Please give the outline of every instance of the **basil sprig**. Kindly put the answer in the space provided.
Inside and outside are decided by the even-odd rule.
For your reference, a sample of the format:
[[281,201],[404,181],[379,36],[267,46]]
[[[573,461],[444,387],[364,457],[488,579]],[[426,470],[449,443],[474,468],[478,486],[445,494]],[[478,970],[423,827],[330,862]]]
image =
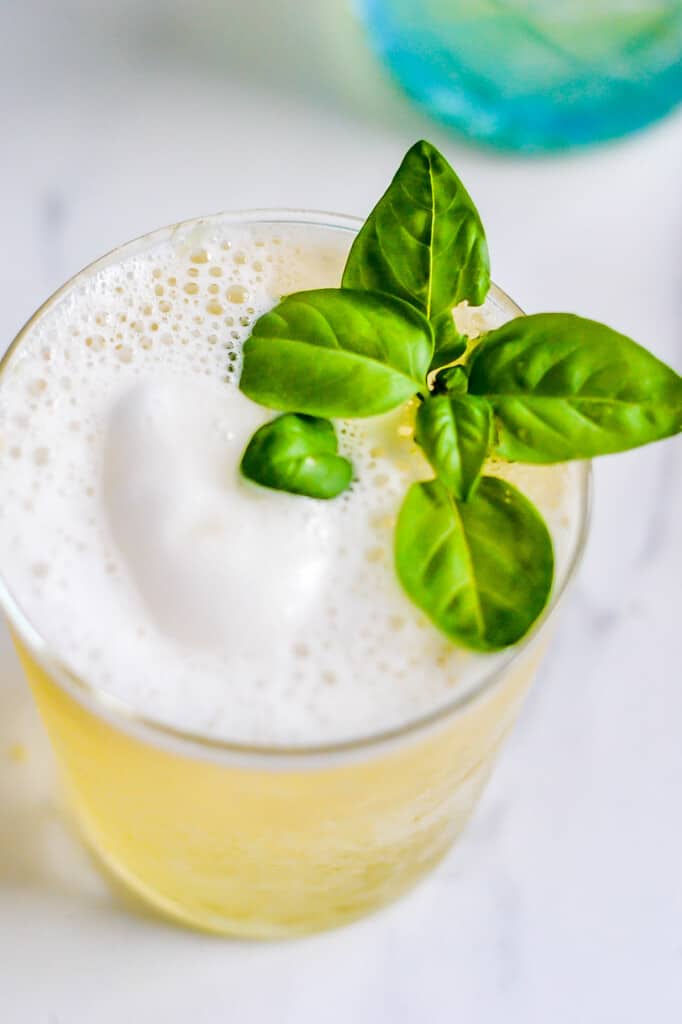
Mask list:
[[299,292],[286,298],[258,320],[244,346],[240,388],[257,403],[285,413],[256,431],[241,460],[244,475],[263,485],[315,498],[332,498],[350,484],[353,467],[339,454],[332,419],[374,416],[419,396],[414,435],[434,473],[434,479],[411,485],[399,512],[395,537],[395,569],[405,592],[453,642],[480,651],[498,650],[521,640],[550,599],[553,574],[552,540],[540,513],[514,486],[484,473],[487,456],[525,462],[550,463],[621,451],[672,435],[682,429],[682,379],[634,341],[599,323],[567,314],[543,314],[516,319],[469,345],[456,329],[451,310],[458,303],[482,304],[490,285],[486,240],[476,208],[453,169],[430,143],[419,142],[409,150],[393,180],[352,244],[341,288]]

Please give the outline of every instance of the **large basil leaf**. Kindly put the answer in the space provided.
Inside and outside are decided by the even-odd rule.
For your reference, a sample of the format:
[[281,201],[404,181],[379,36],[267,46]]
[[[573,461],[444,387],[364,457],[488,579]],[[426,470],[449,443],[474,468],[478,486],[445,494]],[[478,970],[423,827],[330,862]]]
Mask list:
[[484,652],[504,648],[520,640],[543,610],[551,590],[553,574],[553,550],[549,532],[537,509],[516,489],[501,479],[485,476],[469,503],[459,503],[439,480],[411,485],[400,511],[396,531],[395,555],[397,574],[408,595],[453,642]]
[[488,251],[484,231],[477,210],[459,178],[442,155],[429,142],[419,141],[407,152],[389,187],[372,211],[353,243],[343,277],[343,287],[389,292],[414,304],[429,318],[434,318],[463,300],[479,306],[484,300],[490,284]]
[[497,434],[495,449],[500,456],[513,461],[544,463],[586,458],[625,450],[674,434],[682,428],[682,380],[674,371],[630,339],[601,324],[569,314],[540,314],[516,319],[487,335],[474,354],[469,380],[469,391],[485,397],[494,408]]
[[324,499],[333,498],[348,487],[353,473],[351,462],[337,454],[338,443],[333,424],[325,419],[292,413],[286,413],[267,423],[255,432],[242,456],[241,471],[246,477],[264,486],[297,494]]
[[480,475],[490,444],[492,409],[485,400],[471,395],[451,396],[443,394],[430,397],[420,405],[416,418],[415,440],[422,448],[438,476],[457,498],[466,501],[471,493]]
[[389,295],[338,289],[320,289],[292,294],[257,321],[243,348],[243,367],[240,383],[241,390],[256,402],[274,409],[327,417],[364,417],[386,412],[425,388],[425,380],[433,350],[433,338],[430,324],[414,307]]

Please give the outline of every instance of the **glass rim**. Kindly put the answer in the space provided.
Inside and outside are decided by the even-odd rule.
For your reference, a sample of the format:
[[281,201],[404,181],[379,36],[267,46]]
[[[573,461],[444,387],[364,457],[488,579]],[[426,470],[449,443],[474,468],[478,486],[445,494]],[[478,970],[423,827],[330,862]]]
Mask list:
[[[555,588],[538,622],[519,643],[507,649],[504,659],[449,699],[427,712],[385,729],[345,739],[318,744],[266,744],[228,740],[176,727],[137,710],[127,702],[82,679],[63,662],[24,612],[0,570],[0,604],[9,624],[49,679],[87,710],[119,730],[172,752],[212,760],[256,759],[265,767],[281,762],[293,769],[322,758],[369,754],[376,750],[423,734],[463,712],[493,689],[545,631],[548,623],[574,578],[583,556],[589,531],[592,499],[592,473],[590,461],[582,461],[580,465],[580,492],[579,521],[573,545],[562,580]],[[22,340],[40,318],[83,277],[119,259],[130,250],[149,245],[187,229],[214,222],[238,224],[295,224],[355,232],[364,223],[361,218],[333,212],[290,208],[256,208],[237,211],[227,211],[177,222],[143,234],[108,251],[71,276],[42,303],[20,329],[0,360],[0,374],[4,371]],[[523,310],[501,289],[492,282],[490,292],[492,299],[524,316]]]

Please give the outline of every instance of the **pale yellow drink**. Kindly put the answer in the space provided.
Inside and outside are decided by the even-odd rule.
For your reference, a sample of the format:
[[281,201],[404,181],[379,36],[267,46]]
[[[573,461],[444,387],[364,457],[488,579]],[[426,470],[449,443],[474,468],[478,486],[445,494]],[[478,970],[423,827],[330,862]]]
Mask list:
[[[310,711],[300,711],[277,685],[276,630],[256,674],[271,660],[271,678],[246,679],[253,642],[247,631],[244,651],[237,650],[239,639],[209,662],[206,616],[193,623],[189,609],[163,603],[163,587],[146,592],[147,580],[137,582],[144,611],[146,599],[158,618],[137,624],[153,638],[130,638],[132,653],[127,663],[117,648],[126,647],[129,633],[115,625],[119,592],[112,591],[112,635],[99,634],[86,607],[87,589],[65,610],[42,579],[51,577],[44,552],[34,552],[26,579],[16,559],[6,574],[1,594],[19,652],[60,763],[71,802],[85,836],[107,867],[146,900],[185,922],[219,932],[260,936],[286,935],[339,924],[399,895],[444,854],[467,820],[487,778],[498,747],[513,722],[544,646],[547,623],[517,653],[488,659],[452,653],[418,618],[406,624],[401,595],[386,591],[396,633],[384,632],[386,651],[372,654],[363,680],[361,653],[349,670],[342,652],[360,642],[339,609],[341,639],[329,662],[307,650],[305,674],[281,660],[280,674],[291,674],[293,694],[310,701]],[[154,252],[160,244],[176,246],[184,274],[151,272],[146,278],[149,294],[135,293],[148,320],[104,318],[101,332],[57,332],[39,376],[21,367],[22,352],[49,320],[57,295],[19,337],[0,377],[0,482],[8,482],[13,459],[47,460],[47,442],[17,456],[21,435],[14,389],[27,386],[29,406],[53,386],[58,348],[75,344],[98,352],[110,344],[126,375],[137,357],[182,346],[185,323],[190,346],[206,345],[209,374],[217,345],[229,344],[232,331],[243,336],[258,309],[244,282],[244,252],[223,246],[231,229],[243,245],[250,223],[258,226],[261,257],[246,259],[259,264],[274,301],[278,290],[336,284],[354,224],[340,219],[282,214],[277,217],[220,218],[142,240],[113,256],[114,265]],[[588,471],[575,466],[556,468],[492,468],[522,482],[556,529],[558,562],[557,600],[574,566],[584,528]],[[384,514],[366,561],[388,575]],[[483,315],[491,325],[519,312],[501,293],[495,292]],[[2,512],[21,545],[32,529],[21,523],[16,496],[5,501]],[[112,533],[125,558],[136,560],[137,542],[116,519]],[[196,694],[173,665],[186,649],[196,665]],[[409,445],[409,409],[388,424],[398,444]],[[80,292],[77,278],[66,294],[73,324],[79,323]],[[393,658],[420,644],[409,673],[396,672]],[[404,459],[383,442],[370,457],[373,464]],[[275,256],[276,271],[267,270],[267,255],[283,245],[291,259]],[[217,675],[216,665],[229,663],[234,650],[234,677]],[[169,565],[168,579],[184,579],[185,562]],[[50,483],[39,514],[60,498]],[[188,307],[173,338],[172,309]],[[209,716],[211,701],[228,704],[221,719]],[[164,639],[175,628],[184,632],[177,650]],[[98,649],[89,662],[79,632],[84,636]],[[400,472],[418,473],[411,450]],[[422,682],[417,673],[425,657],[432,668]],[[116,466],[126,437],[113,440]],[[94,604],[101,599],[102,588],[93,575]],[[103,661],[115,670],[110,680],[102,671]],[[387,679],[374,684],[384,662]],[[12,563],[10,534],[4,560]]]

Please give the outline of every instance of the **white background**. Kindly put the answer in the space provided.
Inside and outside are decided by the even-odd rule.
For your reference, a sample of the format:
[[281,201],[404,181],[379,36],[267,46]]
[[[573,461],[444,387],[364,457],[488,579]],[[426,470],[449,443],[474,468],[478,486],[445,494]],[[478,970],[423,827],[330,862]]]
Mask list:
[[[62,818],[50,755],[4,632],[0,636],[0,1018],[3,1024],[290,1022],[337,1024],[467,1021],[486,1024],[623,1024],[682,1020],[682,674],[680,670],[682,495],[680,445],[670,443],[598,463],[594,530],[581,576],[565,608],[559,634],[520,724],[465,838],[434,875],[398,905],[344,930],[290,943],[246,944],[191,934],[134,911],[108,892]],[[0,271],[0,349],[50,290],[104,250],[160,224],[224,208],[287,205],[366,214],[413,139],[426,134],[448,154],[479,203],[489,236],[495,279],[528,311],[564,309],[607,320],[679,367],[682,360],[682,119],[679,115],[631,140],[590,153],[530,160],[496,156],[462,146],[409,107],[377,70],[342,0],[124,0],[118,3],[0,0],[0,222],[4,238]]]

